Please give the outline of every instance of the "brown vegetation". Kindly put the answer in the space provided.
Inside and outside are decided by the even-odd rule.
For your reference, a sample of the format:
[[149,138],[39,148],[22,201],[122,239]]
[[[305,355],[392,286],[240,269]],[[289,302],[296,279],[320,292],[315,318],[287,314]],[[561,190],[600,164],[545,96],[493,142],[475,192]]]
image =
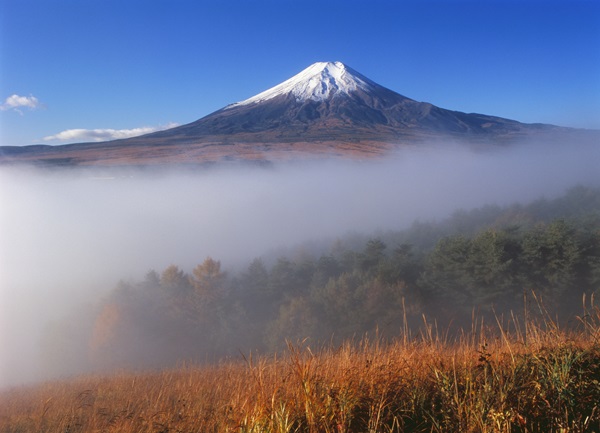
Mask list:
[[0,395],[0,432],[7,432],[278,432],[459,432],[588,432],[600,430],[600,309],[584,298],[584,311],[571,329],[561,329],[538,303],[535,311],[525,311],[522,320],[512,316],[509,321],[498,318],[493,327],[474,319],[472,329],[455,340],[445,338],[425,321],[424,332],[414,337],[405,327],[400,338],[388,345],[376,338],[313,350],[306,341],[290,345],[283,355],[257,358],[249,355],[238,361],[225,361],[213,366],[188,365],[158,372],[124,372],[110,376],[87,376],[3,391]]
[[0,150],[0,165],[21,164],[26,163],[59,167],[66,166],[140,166],[198,165],[220,163],[242,162],[257,163],[298,160],[315,160],[331,157],[339,157],[353,159],[361,159],[386,156],[392,150],[392,146],[382,141],[347,139],[333,140],[329,139],[313,142],[298,140],[294,142],[277,141],[264,143],[249,141],[234,141],[227,137],[214,137],[214,140],[168,144],[161,142],[155,143],[152,139],[140,140],[126,146],[117,146],[104,143],[88,143],[77,145],[49,146],[30,148],[19,148]]

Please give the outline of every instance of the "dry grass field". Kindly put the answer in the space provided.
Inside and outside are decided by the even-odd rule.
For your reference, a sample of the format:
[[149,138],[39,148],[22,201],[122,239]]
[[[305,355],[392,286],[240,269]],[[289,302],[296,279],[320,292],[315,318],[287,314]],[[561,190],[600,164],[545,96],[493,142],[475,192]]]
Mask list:
[[247,355],[212,366],[183,365],[178,368],[154,372],[122,372],[110,375],[90,375],[6,390],[0,393],[0,432],[240,432],[600,432],[600,308],[593,306],[593,298],[569,330],[560,328],[541,307],[535,312],[497,319],[496,323],[486,324],[474,318],[472,328],[455,338],[445,337],[424,319],[424,330],[414,336],[405,328],[401,337],[388,344],[376,337],[346,343],[340,347],[311,348],[308,341],[289,344],[286,353],[268,357]]

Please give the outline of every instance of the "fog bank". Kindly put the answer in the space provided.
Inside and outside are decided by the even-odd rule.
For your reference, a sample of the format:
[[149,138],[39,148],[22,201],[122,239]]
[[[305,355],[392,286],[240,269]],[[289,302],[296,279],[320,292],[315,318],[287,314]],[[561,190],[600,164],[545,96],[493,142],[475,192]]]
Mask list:
[[138,279],[151,269],[159,271],[174,263],[188,270],[209,256],[220,260],[225,268],[245,266],[251,259],[275,248],[293,245],[307,240],[339,236],[351,231],[365,232],[406,227],[416,219],[427,220],[444,218],[459,208],[469,209],[487,204],[502,205],[558,196],[575,184],[600,186],[600,144],[590,143],[546,146],[532,144],[477,153],[455,145],[403,151],[384,161],[327,161],[279,164],[266,168],[239,166],[192,171],[164,170],[158,173],[136,170],[99,171],[94,169],[50,170],[10,167],[0,169],[0,387],[39,379],[42,372],[38,347],[45,325],[74,311],[91,306],[121,279]]

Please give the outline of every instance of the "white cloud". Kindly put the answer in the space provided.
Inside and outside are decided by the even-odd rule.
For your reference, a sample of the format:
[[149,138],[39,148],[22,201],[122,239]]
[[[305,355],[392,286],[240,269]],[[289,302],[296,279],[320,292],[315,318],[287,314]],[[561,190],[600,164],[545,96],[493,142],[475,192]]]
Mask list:
[[31,95],[27,96],[22,96],[14,94],[5,99],[4,103],[0,104],[0,110],[4,111],[11,110],[17,111],[18,113],[23,114],[20,108],[29,108],[30,110],[34,110],[42,107],[42,105],[37,98]]
[[151,127],[143,127],[128,129],[69,129],[58,133],[54,135],[44,137],[43,141],[64,142],[97,142],[118,139],[128,138],[167,129],[177,126],[179,125],[176,123],[170,123],[166,125]]

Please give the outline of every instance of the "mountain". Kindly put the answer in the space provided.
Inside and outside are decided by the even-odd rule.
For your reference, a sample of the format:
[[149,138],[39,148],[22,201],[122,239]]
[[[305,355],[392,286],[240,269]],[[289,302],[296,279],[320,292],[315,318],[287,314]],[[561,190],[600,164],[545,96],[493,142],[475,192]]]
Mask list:
[[312,65],[291,78],[274,87],[243,101],[229,105],[194,122],[166,130],[132,138],[98,143],[83,143],[55,146],[0,147],[0,163],[26,162],[66,165],[144,165],[186,163],[192,164],[238,160],[267,161],[300,158],[315,158],[332,155],[361,158],[380,155],[401,147],[445,140],[454,140],[476,145],[502,145],[533,137],[549,136],[570,131],[566,128],[541,124],[524,124],[517,121],[481,114],[471,114],[439,108],[429,103],[415,101],[380,85],[340,62],[320,62]]

